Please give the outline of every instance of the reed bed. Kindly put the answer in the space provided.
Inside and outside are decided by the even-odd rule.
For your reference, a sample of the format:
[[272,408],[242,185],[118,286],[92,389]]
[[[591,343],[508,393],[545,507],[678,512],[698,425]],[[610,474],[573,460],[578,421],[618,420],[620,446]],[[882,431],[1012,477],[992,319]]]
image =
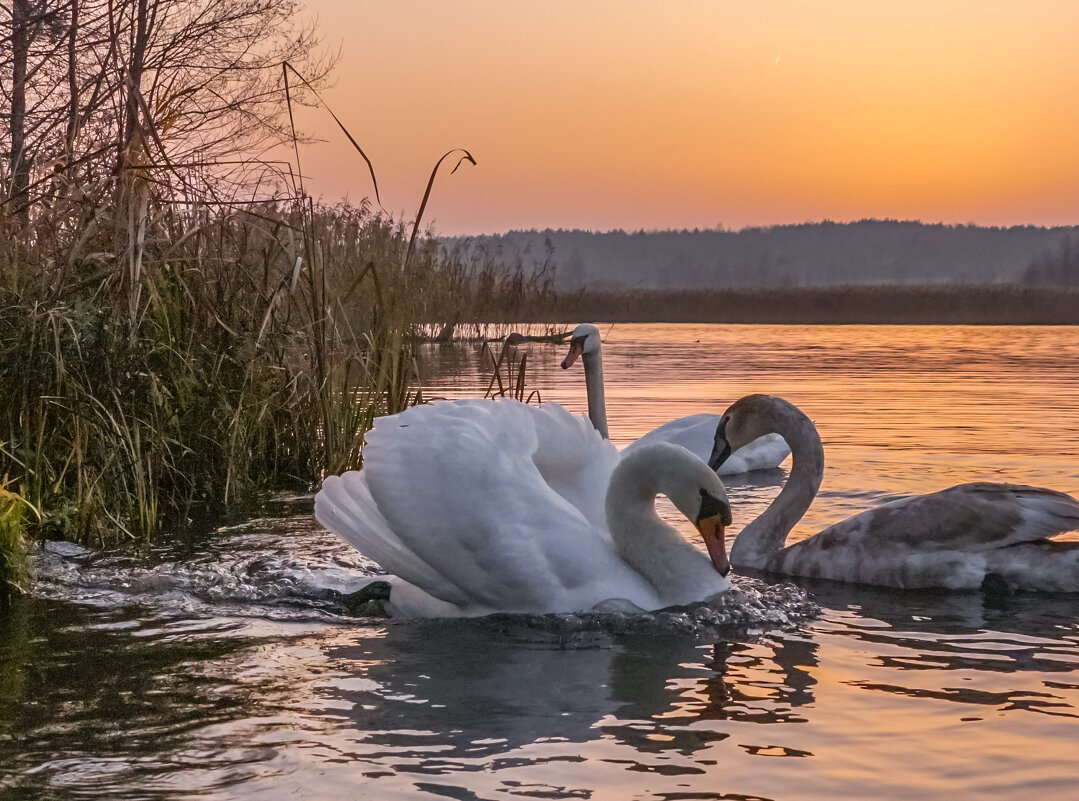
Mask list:
[[310,489],[326,474],[360,466],[364,435],[376,416],[397,412],[423,399],[417,383],[416,351],[427,330],[483,330],[471,320],[477,292],[508,317],[542,292],[511,271],[499,277],[493,263],[478,264],[445,253],[429,238],[421,238],[406,262],[410,239],[406,227],[364,206],[300,207],[283,201],[238,210],[203,207],[182,212],[167,206],[147,227],[135,302],[127,277],[111,257],[52,258],[40,249],[8,249],[0,266],[0,476],[7,475],[25,513],[20,519],[33,533],[101,544],[148,537],[161,528],[213,520],[242,509],[271,489]]
[[884,286],[746,289],[672,291],[644,290],[624,292],[585,292],[560,296],[550,317],[562,320],[601,320],[613,322],[665,322],[815,324],[947,324],[988,325],[1079,325],[1079,290],[1063,288],[1040,288],[1012,285],[956,286]]

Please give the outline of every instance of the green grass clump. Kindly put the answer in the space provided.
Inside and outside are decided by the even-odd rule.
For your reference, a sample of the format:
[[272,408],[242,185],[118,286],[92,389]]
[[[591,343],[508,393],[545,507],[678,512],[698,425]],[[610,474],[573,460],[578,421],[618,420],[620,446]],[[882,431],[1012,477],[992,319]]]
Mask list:
[[26,557],[26,545],[24,535],[24,504],[18,496],[0,488],[0,606],[4,606],[9,602],[12,595],[24,590],[27,576]]

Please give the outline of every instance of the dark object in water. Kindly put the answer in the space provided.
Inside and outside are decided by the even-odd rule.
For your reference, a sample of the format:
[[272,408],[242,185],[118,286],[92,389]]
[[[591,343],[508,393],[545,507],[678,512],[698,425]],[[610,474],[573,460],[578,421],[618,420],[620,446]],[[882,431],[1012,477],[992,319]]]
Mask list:
[[530,342],[551,343],[560,344],[570,337],[571,333],[567,331],[559,333],[543,335],[528,335],[517,332],[513,332],[506,336],[504,342],[509,345],[516,347]]
[[389,582],[377,580],[369,583],[355,592],[341,595],[341,602],[351,615],[360,617],[387,616],[386,605],[390,598],[391,586]]
[[1014,594],[1013,590],[1006,580],[1001,574],[993,572],[989,572],[984,577],[981,585],[981,589],[986,596],[993,599],[1000,599],[1008,597]]

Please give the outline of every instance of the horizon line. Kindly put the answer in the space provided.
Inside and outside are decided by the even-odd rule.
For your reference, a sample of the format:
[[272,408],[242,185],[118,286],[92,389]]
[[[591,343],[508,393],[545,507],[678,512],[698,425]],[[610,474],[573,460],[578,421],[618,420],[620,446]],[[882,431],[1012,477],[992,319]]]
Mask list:
[[743,233],[749,231],[761,231],[777,229],[827,225],[848,226],[866,223],[882,223],[902,225],[917,225],[934,228],[971,228],[1006,231],[1017,229],[1031,229],[1049,231],[1079,228],[1079,223],[1049,225],[1033,223],[1017,223],[1005,225],[962,222],[927,221],[918,219],[905,219],[882,217],[864,217],[859,219],[839,220],[828,218],[798,222],[774,223],[728,227],[719,222],[715,227],[653,228],[615,228],[605,229],[554,227],[512,228],[502,231],[477,233],[435,234],[435,238],[473,238],[503,236],[511,234],[546,233],[583,233],[599,235],[619,234],[628,235],[647,235],[671,233]]

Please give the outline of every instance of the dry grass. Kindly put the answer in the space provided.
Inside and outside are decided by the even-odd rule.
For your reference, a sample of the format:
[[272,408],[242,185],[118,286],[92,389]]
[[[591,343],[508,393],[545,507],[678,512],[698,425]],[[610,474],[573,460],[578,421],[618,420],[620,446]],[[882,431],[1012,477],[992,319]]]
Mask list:
[[[485,355],[491,360],[493,371],[484,395],[485,398],[499,398],[508,397],[524,403],[543,402],[539,389],[527,390],[527,352],[518,356],[517,347],[512,339],[503,341],[497,360],[489,342],[484,342],[482,346],[481,357]],[[506,375],[503,379],[503,369]]]
[[213,519],[242,508],[271,489],[309,489],[325,475],[360,466],[364,435],[376,416],[397,412],[421,400],[415,359],[418,344],[431,331],[489,333],[492,327],[469,321],[477,296],[507,318],[524,308],[540,308],[548,288],[511,271],[501,275],[493,261],[478,263],[445,254],[427,237],[410,243],[408,228],[364,207],[299,207],[286,203],[269,203],[240,211],[204,209],[185,215],[170,207],[149,212],[136,291],[110,260],[60,258],[39,249],[8,249],[0,263],[0,475],[9,474],[12,488],[38,513],[26,519],[32,530],[104,545],[119,538],[144,538],[162,527]]

